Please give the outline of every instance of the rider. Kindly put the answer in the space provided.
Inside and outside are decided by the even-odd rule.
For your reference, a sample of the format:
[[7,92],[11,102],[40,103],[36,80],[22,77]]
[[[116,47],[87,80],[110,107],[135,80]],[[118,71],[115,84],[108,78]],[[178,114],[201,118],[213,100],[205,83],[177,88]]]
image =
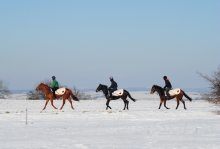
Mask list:
[[164,76],[163,78],[165,82],[165,85],[163,89],[166,91],[166,96],[167,94],[166,99],[167,100],[168,100],[170,95],[169,96],[169,92],[172,88],[172,86],[168,78],[166,77],[168,76]]
[[52,76],[52,80],[53,80],[51,88],[53,92],[53,97],[56,98],[55,92],[59,87],[59,85],[57,81],[55,76]]
[[112,92],[116,91],[117,89],[117,84],[114,80],[112,76],[110,77],[111,85],[109,88],[110,98],[111,100],[112,98]]

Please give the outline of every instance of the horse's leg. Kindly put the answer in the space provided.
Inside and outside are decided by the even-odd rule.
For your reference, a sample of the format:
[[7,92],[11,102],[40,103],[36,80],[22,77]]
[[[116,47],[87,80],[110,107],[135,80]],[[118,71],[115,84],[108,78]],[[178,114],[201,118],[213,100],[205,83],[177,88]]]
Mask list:
[[164,106],[166,109],[170,109],[171,108],[166,107],[166,98],[164,101]]
[[54,106],[53,102],[53,98],[51,98],[50,101],[51,101],[51,105],[56,109],[58,108]]
[[159,108],[157,109],[160,109],[163,102],[162,98],[160,101]]
[[126,99],[122,99],[124,103],[124,109],[122,110],[125,110],[127,106],[127,104]]
[[187,110],[185,106],[185,103],[183,99],[180,99],[180,100],[183,104],[184,105],[184,109]]
[[70,96],[67,100],[70,102],[72,110],[73,109],[74,111],[74,108],[72,104],[72,99],[71,101]]
[[127,105],[127,110],[129,110],[128,105],[129,105],[129,101],[127,100],[126,99]]
[[177,99],[177,104],[176,109],[178,109],[179,103],[179,99]]
[[51,101],[51,105],[56,109],[58,108],[54,106],[53,102],[53,98],[51,98],[50,101]]
[[61,107],[60,109],[61,111],[65,103],[66,98],[63,97],[63,102]]
[[46,102],[44,107],[43,110],[45,110],[47,105],[49,101],[49,99],[46,99]]
[[111,109],[111,107],[109,105],[110,100],[108,99],[107,98],[106,107],[107,105],[106,110],[109,108]]

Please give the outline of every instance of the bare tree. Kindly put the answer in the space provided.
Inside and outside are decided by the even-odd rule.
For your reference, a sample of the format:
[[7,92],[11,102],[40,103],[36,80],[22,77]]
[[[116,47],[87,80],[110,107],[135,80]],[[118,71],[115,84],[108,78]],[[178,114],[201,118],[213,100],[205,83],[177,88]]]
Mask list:
[[10,95],[11,94],[8,88],[6,82],[5,84],[3,80],[0,80],[0,98],[4,98],[5,95]]
[[212,76],[210,77],[206,75],[201,74],[203,73],[197,72],[197,73],[207,81],[211,84],[210,85],[211,92],[209,96],[207,96],[207,93],[205,98],[209,101],[212,102],[217,105],[220,105],[220,65],[217,70],[218,71],[213,72]]

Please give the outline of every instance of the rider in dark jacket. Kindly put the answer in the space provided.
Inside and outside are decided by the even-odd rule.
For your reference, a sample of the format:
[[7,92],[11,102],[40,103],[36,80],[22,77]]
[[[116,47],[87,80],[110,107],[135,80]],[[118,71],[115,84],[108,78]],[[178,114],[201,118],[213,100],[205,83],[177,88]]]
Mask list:
[[165,85],[163,89],[166,90],[166,96],[167,94],[166,99],[167,100],[168,100],[170,95],[169,96],[169,92],[172,88],[172,86],[168,78],[166,77],[168,76],[164,76],[163,78],[165,82]]
[[113,77],[110,77],[111,85],[109,88],[110,98],[111,100],[112,98],[112,92],[116,91],[118,86],[117,87],[117,83],[114,81]]

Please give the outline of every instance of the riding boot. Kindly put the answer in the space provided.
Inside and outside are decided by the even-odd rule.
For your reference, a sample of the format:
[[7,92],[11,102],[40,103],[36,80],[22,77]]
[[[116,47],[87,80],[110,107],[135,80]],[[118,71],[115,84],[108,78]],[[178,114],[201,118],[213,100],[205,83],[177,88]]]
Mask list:
[[54,94],[53,95],[53,96],[56,100],[56,95]]
[[169,100],[170,95],[168,94],[170,93],[167,93],[166,100]]

